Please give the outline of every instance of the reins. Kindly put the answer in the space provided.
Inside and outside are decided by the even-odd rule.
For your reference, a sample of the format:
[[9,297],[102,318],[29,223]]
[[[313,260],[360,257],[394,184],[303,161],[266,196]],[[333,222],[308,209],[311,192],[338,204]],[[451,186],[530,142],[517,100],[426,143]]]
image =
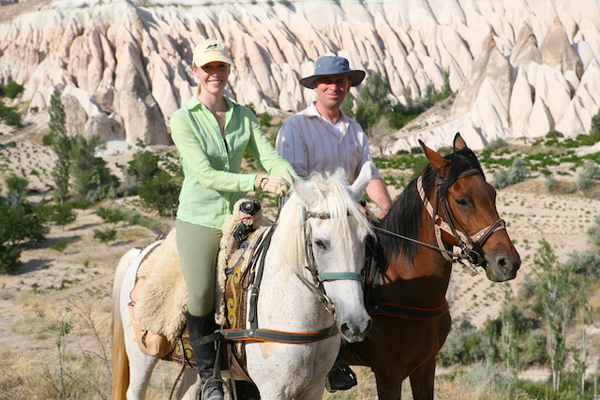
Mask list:
[[[221,339],[233,341],[264,341],[291,344],[305,344],[323,340],[338,334],[337,324],[316,332],[288,332],[257,328],[257,302],[267,251],[276,225],[273,225],[260,244],[259,248],[253,282],[249,286],[249,302],[248,319],[251,324],[251,329],[220,329],[197,340],[198,344],[203,345]],[[295,274],[305,286],[321,301],[328,312],[335,315],[335,306],[332,300],[327,296],[323,282],[335,280],[356,280],[362,283],[364,279],[360,273],[350,272],[320,272],[314,257],[312,245],[312,235],[307,221],[311,218],[331,219],[330,213],[316,213],[308,211],[302,206],[302,224],[305,252],[306,268],[312,275],[313,283],[300,274]]]
[[[436,176],[433,206],[429,201],[424,190],[422,177],[417,178],[417,191],[432,220],[437,246],[378,227],[373,228],[382,233],[400,238],[439,252],[448,261],[458,263],[473,276],[477,274],[476,266],[481,266],[485,261],[479,252],[489,237],[495,232],[505,228],[505,221],[500,219],[473,235],[469,235],[454,216],[448,202],[446,195],[441,193],[440,189],[444,182],[442,178]],[[446,301],[440,306],[436,308],[418,308],[389,303],[379,303],[378,268],[372,268],[370,281],[376,286],[373,293],[375,302],[369,305],[369,314],[416,320],[432,320],[440,317],[448,312],[448,305]],[[461,250],[457,252],[447,250],[442,239],[442,231],[449,233],[456,241]],[[465,177],[480,174],[478,169],[469,169],[458,176],[457,180]],[[442,211],[443,217],[437,214],[438,203]],[[467,260],[470,265],[465,264]]]
[[[444,179],[436,176],[433,206],[427,197],[423,185],[423,179],[421,175],[417,180],[417,190],[428,213],[432,219],[437,245],[433,245],[393,232],[378,227],[374,228],[383,233],[404,239],[439,252],[447,261],[460,263],[465,270],[469,270],[472,276],[477,275],[476,266],[481,266],[486,262],[479,252],[487,240],[494,232],[504,229],[506,225],[504,219],[498,219],[492,224],[473,235],[469,235],[455,217],[449,205],[446,195],[440,192],[440,188],[444,183]],[[442,231],[446,232],[454,238],[462,251],[456,252],[446,249],[442,237]],[[478,169],[469,169],[458,176],[457,180],[469,176],[481,174]],[[438,203],[442,211],[443,217],[436,212]],[[470,265],[466,265],[463,261],[468,261]]]
[[312,242],[312,233],[307,222],[309,218],[328,219],[332,218],[330,213],[316,213],[308,211],[308,213],[303,205],[302,208],[303,238],[304,236],[306,268],[312,275],[313,283],[300,274],[295,274],[300,280],[311,292],[315,294],[322,303],[327,311],[335,315],[335,306],[333,302],[327,295],[323,282],[337,280],[356,280],[362,283],[364,279],[360,273],[352,272],[320,272],[314,257]]

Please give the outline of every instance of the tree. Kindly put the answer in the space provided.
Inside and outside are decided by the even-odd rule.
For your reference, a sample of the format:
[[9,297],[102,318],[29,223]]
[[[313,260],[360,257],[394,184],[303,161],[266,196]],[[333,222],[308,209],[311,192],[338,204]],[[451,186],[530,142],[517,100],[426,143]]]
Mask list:
[[588,302],[587,288],[584,279],[580,279],[580,284],[581,288],[577,294],[577,305],[576,309],[579,340],[579,347],[573,349],[575,369],[576,374],[579,379],[580,385],[580,394],[583,395],[585,390],[585,381],[586,365],[588,353],[587,346],[587,326],[591,324],[591,311]]
[[511,304],[511,292],[510,287],[506,287],[502,309],[502,341],[504,346],[502,353],[504,357],[506,365],[506,373],[511,383],[515,382],[517,378],[519,353],[518,342],[517,334],[518,335],[516,311]]
[[57,157],[56,163],[52,173],[55,185],[54,194],[57,199],[62,205],[67,198],[69,191],[69,185],[71,157],[71,139],[67,136],[66,125],[66,118],[64,108],[58,91],[54,91],[51,97],[49,112],[50,116],[49,126],[52,137],[52,147]]
[[153,178],[143,185],[139,187],[138,192],[144,206],[148,208],[156,210],[161,215],[165,215],[166,212],[176,209],[181,188],[180,183],[164,170],[160,170]]
[[8,191],[7,196],[7,200],[10,206],[17,206],[23,204],[26,200],[28,181],[27,179],[18,176],[13,173],[5,179]]
[[7,97],[11,99],[15,99],[18,95],[24,92],[24,86],[19,84],[15,81],[11,81],[3,88],[2,89],[3,92],[6,96]]
[[537,267],[537,289],[541,302],[543,317],[547,330],[547,349],[552,375],[553,390],[558,392],[566,351],[566,329],[573,316],[573,309],[572,304],[577,292],[573,273],[569,263],[561,264],[557,259],[548,242],[542,239],[539,248],[534,257],[534,263]]
[[43,225],[43,220],[36,214],[31,206],[27,203],[11,207],[8,203],[0,202],[0,273],[15,273],[21,265],[20,258],[21,252],[20,245],[24,243],[37,244],[44,240],[45,236],[48,232],[48,228]]
[[486,364],[490,366],[495,364],[497,355],[497,348],[496,343],[497,343],[501,333],[501,321],[498,319],[490,319],[488,316],[484,324],[484,333],[486,340]]
[[392,109],[391,102],[388,96],[390,92],[390,88],[387,82],[385,81],[380,73],[376,73],[366,79],[365,83],[359,94],[355,116],[356,121],[361,125],[365,132],[370,132],[370,128],[384,115],[390,113]]
[[127,172],[135,181],[138,185],[142,185],[149,181],[153,176],[157,174],[160,169],[158,165],[158,157],[148,151],[137,151],[134,155],[132,160],[128,162],[128,167]]
[[391,131],[388,120],[387,116],[382,116],[373,126],[371,129],[371,135],[370,144],[378,148],[380,156],[384,156],[384,154],[391,146],[393,142],[391,135]]
[[49,218],[53,222],[57,225],[62,226],[64,231],[65,225],[75,221],[77,217],[77,215],[73,208],[72,204],[70,202],[66,202],[62,204],[57,204],[52,207],[52,213]]

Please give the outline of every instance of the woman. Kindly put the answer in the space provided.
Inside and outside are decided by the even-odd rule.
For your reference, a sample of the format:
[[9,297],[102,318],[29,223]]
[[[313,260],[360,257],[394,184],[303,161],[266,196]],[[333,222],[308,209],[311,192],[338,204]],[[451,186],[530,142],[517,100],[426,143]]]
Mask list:
[[[290,164],[278,155],[264,134],[257,119],[251,111],[224,96],[223,92],[227,84],[232,62],[227,48],[220,41],[208,40],[195,47],[193,58],[193,71],[199,82],[197,94],[173,114],[170,122],[172,138],[179,151],[185,177],[180,195],[176,224],[178,250],[188,293],[188,308],[187,321],[189,337],[191,342],[214,331],[214,288],[216,259],[223,221],[229,216],[236,201],[251,190],[263,190],[282,196],[288,191],[289,183],[281,177],[289,171],[296,176]],[[220,381],[208,380],[213,374],[215,355],[214,342],[206,345],[193,347],[206,400],[223,399],[223,391]],[[245,149],[257,158],[269,174],[243,174],[239,172]]]

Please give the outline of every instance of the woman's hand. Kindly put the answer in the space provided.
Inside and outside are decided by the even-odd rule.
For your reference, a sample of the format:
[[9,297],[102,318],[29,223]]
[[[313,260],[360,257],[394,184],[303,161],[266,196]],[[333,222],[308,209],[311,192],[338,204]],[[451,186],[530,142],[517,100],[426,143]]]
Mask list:
[[287,180],[283,178],[278,176],[260,173],[256,175],[254,186],[256,190],[261,190],[269,192],[281,197],[287,193],[290,186]]

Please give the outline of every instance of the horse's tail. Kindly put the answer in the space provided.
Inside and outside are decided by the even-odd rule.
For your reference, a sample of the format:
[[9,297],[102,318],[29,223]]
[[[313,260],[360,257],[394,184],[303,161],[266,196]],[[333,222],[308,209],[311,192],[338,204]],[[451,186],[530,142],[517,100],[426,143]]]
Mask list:
[[111,400],[122,400],[126,399],[126,392],[129,385],[129,364],[125,346],[123,324],[120,311],[120,297],[121,287],[126,273],[130,265],[140,252],[138,249],[132,249],[125,254],[121,259],[115,272],[113,287],[112,331],[113,341],[112,370],[112,385]]

